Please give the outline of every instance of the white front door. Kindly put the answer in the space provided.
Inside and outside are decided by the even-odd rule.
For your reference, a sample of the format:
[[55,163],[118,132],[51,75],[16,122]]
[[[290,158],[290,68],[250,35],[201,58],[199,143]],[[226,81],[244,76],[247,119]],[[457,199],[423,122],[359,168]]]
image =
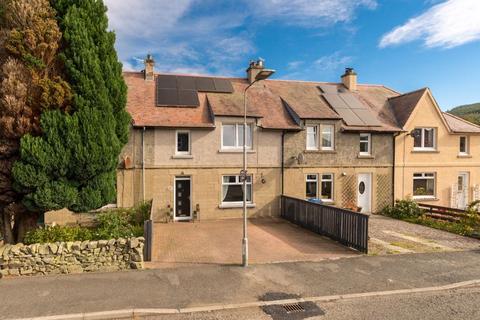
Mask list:
[[371,213],[371,199],[372,189],[371,185],[372,179],[372,173],[358,173],[357,194],[358,194],[357,203],[358,207],[360,207],[362,213]]
[[464,209],[467,207],[469,199],[468,198],[469,173],[465,172],[461,172],[463,173],[459,173],[458,177],[457,188],[458,188],[457,193],[457,207],[460,209]]

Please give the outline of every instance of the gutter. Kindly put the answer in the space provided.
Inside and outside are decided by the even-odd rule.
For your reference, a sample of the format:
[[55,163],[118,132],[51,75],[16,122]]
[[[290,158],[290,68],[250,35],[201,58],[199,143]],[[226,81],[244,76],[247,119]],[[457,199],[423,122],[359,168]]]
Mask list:
[[284,153],[285,147],[284,149],[285,135],[285,130],[282,131],[281,146],[281,194],[284,195],[284,157]]

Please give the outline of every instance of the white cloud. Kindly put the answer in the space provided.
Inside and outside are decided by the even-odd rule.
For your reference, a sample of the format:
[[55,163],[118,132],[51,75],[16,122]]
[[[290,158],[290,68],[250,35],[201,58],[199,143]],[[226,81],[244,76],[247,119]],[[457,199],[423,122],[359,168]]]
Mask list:
[[361,7],[365,7],[369,9],[375,9],[377,4],[375,0],[359,0],[355,1],[335,0],[255,0],[250,2],[252,5],[252,11],[257,15],[272,19],[281,20],[286,23],[291,24],[304,25],[308,26],[323,25],[327,23],[346,22],[352,20],[355,10]]
[[343,55],[339,52],[338,52],[333,53],[333,54],[321,57],[314,61],[314,64],[318,70],[330,71],[337,70],[341,68],[347,67],[347,64],[350,64],[353,60],[352,56],[347,56]]
[[426,47],[441,47],[450,48],[480,39],[480,20],[479,16],[480,10],[480,0],[450,0],[434,6],[421,15],[411,19],[403,25],[397,27],[382,37],[379,44],[380,47],[384,47],[401,44],[417,40],[423,40]]
[[255,28],[264,23],[273,23],[306,27],[320,31],[337,22],[349,22],[354,18],[355,12],[360,7],[371,9],[376,8],[376,0],[226,0],[221,2],[214,0],[104,0],[108,10],[110,28],[116,32],[117,38],[116,46],[120,58],[124,64],[124,69],[137,70],[143,68],[142,61],[147,53],[151,53],[157,61],[157,70],[169,72],[182,71],[196,73],[203,72],[214,74],[230,75],[244,73],[244,68],[239,65],[247,65],[249,59],[253,58],[256,51],[255,42]]
[[309,62],[307,61],[293,61],[287,64],[287,69],[288,73],[280,77],[283,79],[288,79],[297,80],[301,79],[306,80],[314,80],[318,75],[322,75],[323,78],[334,78],[339,77],[344,68],[349,66],[354,61],[354,57],[341,54],[343,53],[337,51],[331,54],[320,57]]

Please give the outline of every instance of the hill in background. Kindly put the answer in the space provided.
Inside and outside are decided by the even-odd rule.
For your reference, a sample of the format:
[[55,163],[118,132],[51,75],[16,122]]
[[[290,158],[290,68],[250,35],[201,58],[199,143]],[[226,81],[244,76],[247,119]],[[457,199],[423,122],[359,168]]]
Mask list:
[[460,117],[466,120],[474,123],[480,125],[480,103],[476,103],[472,104],[464,105],[456,107],[449,111],[447,112]]

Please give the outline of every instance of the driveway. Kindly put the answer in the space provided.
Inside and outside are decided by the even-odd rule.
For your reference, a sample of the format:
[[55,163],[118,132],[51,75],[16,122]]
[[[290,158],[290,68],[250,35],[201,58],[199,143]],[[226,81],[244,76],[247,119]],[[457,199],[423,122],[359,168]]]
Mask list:
[[[224,220],[207,220],[199,222],[179,222],[166,224],[158,223],[154,225],[154,243],[151,267],[157,267],[174,263],[232,264],[240,264],[242,248],[242,219],[226,219]],[[327,238],[296,226],[280,218],[256,218],[248,220],[249,253],[249,263],[257,264],[279,262],[308,261],[316,261],[335,258],[357,256],[359,253]]]
[[458,235],[448,232],[391,218],[378,215],[371,215],[369,221],[369,254],[374,255],[404,253],[416,253],[437,252],[460,251],[465,250],[480,249],[480,241],[473,238]]

